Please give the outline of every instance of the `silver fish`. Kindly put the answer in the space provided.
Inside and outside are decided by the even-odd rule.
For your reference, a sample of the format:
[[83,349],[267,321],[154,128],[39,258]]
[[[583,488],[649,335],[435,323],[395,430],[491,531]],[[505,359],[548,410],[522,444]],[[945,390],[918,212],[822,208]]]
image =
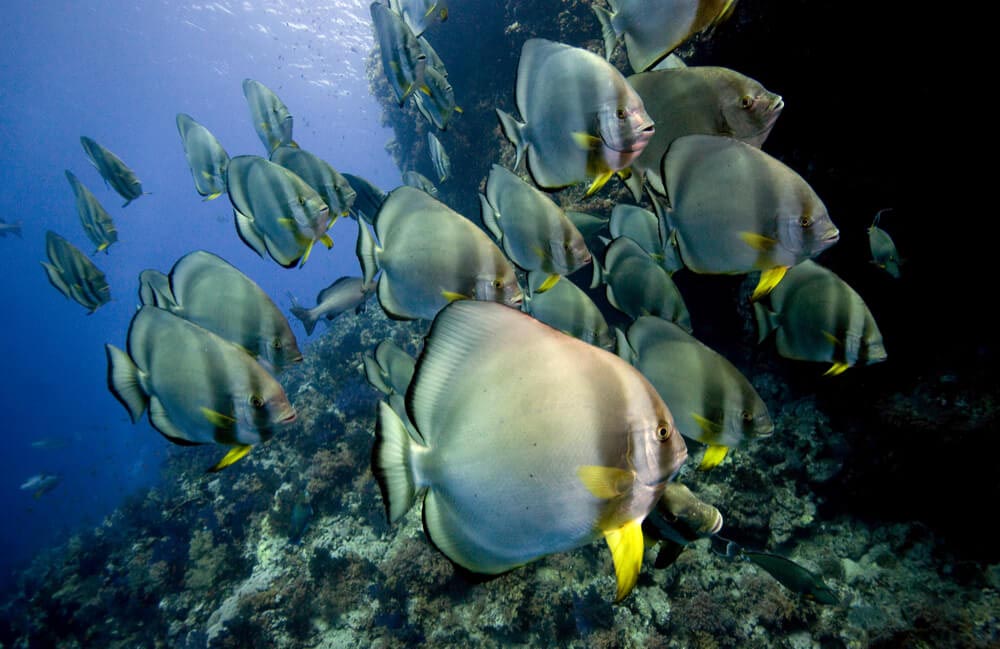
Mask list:
[[634,319],[647,315],[654,315],[676,323],[687,331],[691,331],[690,315],[679,289],[666,271],[634,241],[626,237],[613,240],[606,251],[604,278],[607,284],[607,297],[612,306]]
[[410,95],[424,84],[424,77],[427,64],[427,56],[421,48],[412,30],[398,13],[387,6],[378,2],[371,2],[370,11],[379,48],[383,71],[401,107]]
[[160,307],[203,327],[241,347],[273,371],[278,372],[303,359],[295,337],[283,313],[260,286],[238,269],[222,258],[203,250],[198,250],[182,256],[173,266],[168,277],[169,286],[165,288],[156,276],[140,275],[140,298],[153,294],[153,301],[141,303]]
[[293,118],[284,102],[269,88],[262,83],[246,77],[242,84],[244,96],[248,104],[253,125],[268,154],[274,151],[278,146],[287,145],[294,145],[293,136]]
[[769,296],[770,309],[758,303],[754,305],[759,341],[763,341],[770,333],[775,332],[777,351],[782,357],[799,360],[832,363],[826,374],[837,375],[853,366],[877,363],[886,360],[887,356],[882,336],[872,313],[859,294],[836,274],[811,260],[806,260],[790,269],[782,281]]
[[545,194],[502,166],[493,163],[486,185],[486,195],[480,195],[482,221],[502,245],[507,255],[513,262],[526,271],[542,271],[550,275],[568,276],[590,262],[591,255],[581,234],[559,206]]
[[454,300],[466,299],[492,301],[513,305],[520,304],[521,296],[514,268],[485,232],[466,218],[424,192],[405,185],[392,191],[375,218],[376,244],[366,226],[360,224],[357,252],[367,284],[381,270],[377,288],[380,304],[386,313],[397,319],[433,318],[442,307]]
[[51,284],[64,295],[88,309],[88,314],[93,312],[102,305],[110,301],[110,290],[105,275],[83,252],[63,238],[52,231],[46,231],[46,249],[48,262],[41,262]]
[[366,284],[362,278],[345,276],[337,279],[329,286],[320,291],[316,299],[316,305],[311,308],[302,307],[293,299],[291,310],[292,314],[301,321],[306,330],[307,335],[311,335],[320,319],[331,321],[343,313],[351,310],[360,309],[375,290],[374,282]]
[[630,66],[637,72],[649,69],[693,36],[724,21],[733,11],[737,0],[608,0],[610,11],[596,5],[591,5],[601,24],[605,45],[606,58],[610,59],[619,41],[624,39]]
[[495,304],[464,301],[447,306],[433,323],[406,398],[413,432],[386,402],[380,406],[373,465],[391,521],[399,520],[423,493],[423,518],[430,541],[452,561],[476,573],[498,574],[550,554],[568,551],[605,537],[612,553],[618,582],[617,601],[628,595],[637,581],[644,551],[641,524],[686,458],[686,448],[667,407],[639,372],[612,354],[560,332],[516,310]]
[[328,206],[332,215],[331,226],[339,217],[348,215],[357,194],[347,180],[328,163],[317,156],[301,148],[283,145],[276,148],[270,157],[270,161],[278,164],[295,173],[319,194],[322,199]]
[[772,156],[746,143],[727,137],[704,135],[688,135],[675,140],[664,157],[661,172],[664,179],[670,206],[667,216],[670,229],[678,244],[683,265],[696,273],[738,274],[763,271],[752,299],[759,299],[778,283],[788,268],[822,252],[839,241],[839,232],[818,195],[800,175]]
[[462,109],[456,104],[453,88],[445,76],[435,68],[427,67],[424,74],[424,85],[413,96],[419,112],[432,124],[440,130],[446,130],[455,113],[463,113]]
[[121,196],[126,199],[123,208],[143,194],[142,185],[133,170],[129,167],[115,154],[91,138],[82,135],[81,143],[88,157],[105,181]]
[[415,36],[419,36],[434,22],[445,22],[448,17],[448,8],[446,0],[389,0],[390,7],[402,17]]
[[890,235],[878,225],[881,216],[886,210],[880,210],[876,215],[872,224],[868,229],[869,245],[873,263],[893,277],[900,278],[900,270],[901,260],[894,242]]
[[40,473],[27,479],[20,487],[21,490],[32,491],[35,499],[39,498],[53,489],[60,482],[60,476],[54,474]]
[[517,149],[515,169],[526,154],[528,168],[535,183],[547,189],[555,189],[591,180],[587,195],[596,192],[615,173],[628,167],[642,151],[654,133],[654,124],[644,108],[642,100],[617,69],[599,56],[583,49],[534,37],[527,41],[522,48],[518,69],[515,98],[522,123],[502,110],[496,109],[504,132]]
[[177,113],[176,122],[196,190],[206,200],[212,200],[226,192],[226,172],[230,156],[211,132],[201,124],[185,113]]
[[644,316],[635,320],[626,333],[627,346],[619,345],[619,354],[626,358],[652,383],[673,413],[678,430],[687,438],[708,445],[699,468],[708,469],[720,464],[729,448],[744,445],[747,441],[772,435],[774,425],[765,404],[752,385],[737,368],[724,357],[695,338],[676,324],[656,317]]
[[110,245],[118,241],[117,231],[111,217],[91,191],[71,172],[66,169],[65,174],[74,193],[78,215],[85,232],[96,248],[95,253],[103,251],[107,253]]
[[282,166],[257,156],[244,155],[232,158],[227,171],[227,184],[229,196],[236,213],[237,230],[245,243],[261,255],[261,247],[280,265],[287,267],[305,263],[316,241],[322,241],[329,249],[333,244],[327,232],[331,219],[329,208],[318,193],[296,174]]
[[402,179],[405,185],[421,190],[433,197],[437,196],[438,192],[437,188],[432,181],[422,174],[414,170],[408,170],[402,174]]
[[627,182],[638,201],[643,179],[659,194],[665,193],[660,171],[660,161],[674,140],[684,135],[699,134],[728,136],[760,148],[770,133],[784,106],[782,97],[768,90],[756,80],[728,68],[712,66],[693,66],[677,70],[651,71],[629,76],[628,81],[641,97],[648,112],[658,127],[649,143],[632,164],[633,175]]
[[543,292],[537,291],[548,278],[547,273],[532,271],[527,275],[528,293],[524,300],[524,311],[544,323],[563,332],[604,349],[612,350],[615,343],[606,320],[600,310],[589,296],[569,279],[561,280]]
[[666,271],[671,274],[684,267],[678,250],[669,236],[663,241],[664,228],[658,215],[638,206],[619,203],[613,209],[609,224],[609,229],[613,239],[624,237],[632,239]]
[[429,155],[431,159],[438,177],[438,182],[442,183],[448,179],[451,175],[451,165],[450,160],[444,148],[439,139],[435,136],[433,132],[428,131],[427,135]]
[[372,386],[387,395],[397,394],[405,395],[411,381],[415,368],[415,360],[400,347],[389,340],[383,340],[375,349],[373,353],[365,354],[364,361],[367,379]]
[[23,222],[19,220],[13,223],[8,223],[0,217],[0,237],[5,237],[9,234],[13,234],[19,238],[23,238],[22,231],[22,226]]
[[105,345],[108,361],[108,384],[112,394],[125,406],[134,424],[148,408],[149,419],[154,428],[175,444],[216,443],[233,447],[210,471],[218,471],[245,456],[254,445],[267,440],[277,431],[294,421],[296,414],[280,384],[242,348],[199,326],[165,310],[143,305],[132,319],[128,334],[127,353],[110,344]]

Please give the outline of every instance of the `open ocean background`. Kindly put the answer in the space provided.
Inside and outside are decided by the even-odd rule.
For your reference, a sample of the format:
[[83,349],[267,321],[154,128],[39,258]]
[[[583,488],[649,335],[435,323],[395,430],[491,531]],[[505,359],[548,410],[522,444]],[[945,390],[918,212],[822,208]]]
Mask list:
[[[332,227],[333,250],[318,246],[303,268],[286,270],[254,253],[238,239],[227,196],[205,203],[196,192],[175,124],[176,113],[186,112],[211,130],[230,155],[267,155],[252,125],[241,83],[250,76],[277,92],[293,114],[295,140],[342,172],[356,174],[387,190],[400,184],[399,172],[383,147],[393,132],[380,125],[380,108],[369,93],[363,61],[373,42],[367,1],[341,0],[332,3],[267,1],[190,4],[167,1],[102,0],[95,2],[9,3],[0,30],[0,141],[5,154],[0,216],[9,223],[23,220],[23,240],[12,236],[0,239],[2,323],[0,327],[0,412],[4,413],[0,446],[0,589],[7,586],[14,570],[42,549],[65,540],[71,533],[96,524],[137,489],[157,483],[162,460],[171,445],[144,420],[133,426],[106,386],[105,342],[124,347],[128,325],[138,303],[138,274],[147,267],[167,272],[178,258],[198,248],[217,253],[252,278],[287,312],[290,291],[306,306],[336,277],[359,274],[355,222],[343,218]],[[45,259],[45,231],[52,229],[88,254],[94,249],[82,228],[64,171],[71,170],[95,195],[116,223],[120,241],[92,259],[107,276],[113,300],[91,314],[50,286],[39,262]],[[103,182],[79,143],[84,134],[104,145],[130,165],[149,193],[128,205]],[[62,477],[56,488],[37,499],[18,487],[32,475],[45,472]],[[304,349],[308,337],[293,317],[292,328]],[[30,443],[49,439],[60,448],[37,449]]]

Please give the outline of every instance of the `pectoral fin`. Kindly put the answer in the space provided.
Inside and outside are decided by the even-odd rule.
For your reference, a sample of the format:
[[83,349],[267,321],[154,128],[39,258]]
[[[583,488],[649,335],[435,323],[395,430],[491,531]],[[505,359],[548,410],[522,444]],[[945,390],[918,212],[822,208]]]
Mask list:
[[573,132],[572,137],[575,143],[583,150],[589,151],[603,144],[600,138],[585,132]]
[[763,271],[758,283],[751,296],[751,301],[754,302],[768,294],[775,288],[787,272],[789,267],[784,266],[780,266]]
[[202,414],[210,423],[219,428],[231,428],[235,425],[237,420],[232,417],[206,407],[200,409]]
[[458,293],[452,291],[442,290],[441,292],[442,296],[450,302],[461,300],[470,299],[469,296]]
[[614,498],[626,492],[636,478],[632,471],[611,467],[588,465],[582,465],[577,470],[577,474],[580,480],[590,493],[597,498],[606,500]]
[[778,242],[774,239],[752,232],[740,232],[739,237],[749,246],[755,250],[762,252],[767,252],[773,249]]
[[207,470],[208,472],[213,473],[220,471],[238,461],[248,454],[252,447],[251,445],[236,445],[215,465]]
[[605,538],[611,551],[617,579],[617,590],[615,602],[621,602],[631,591],[637,582],[642,562],[644,551],[643,535],[641,529],[641,523],[637,521],[630,521],[621,527],[613,530],[605,531]]
[[545,280],[534,292],[537,294],[543,293],[548,290],[555,286],[561,277],[561,275],[557,274],[553,274],[548,276]]
[[699,470],[708,470],[717,466],[722,462],[728,451],[728,447],[719,445],[709,445],[704,454],[701,462],[698,467]]

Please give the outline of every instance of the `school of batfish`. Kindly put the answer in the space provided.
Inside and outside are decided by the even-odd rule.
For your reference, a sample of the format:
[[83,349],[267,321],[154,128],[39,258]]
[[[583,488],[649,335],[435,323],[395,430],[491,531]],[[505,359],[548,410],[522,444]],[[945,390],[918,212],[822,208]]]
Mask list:
[[[440,0],[395,0],[370,4],[373,32],[385,77],[400,106],[410,100],[432,128],[426,139],[435,179],[405,169],[402,185],[387,193],[361,177],[341,173],[293,140],[293,115],[275,93],[258,80],[246,79],[241,86],[265,155],[229,155],[208,128],[183,112],[175,120],[196,192],[207,201],[228,195],[238,237],[260,256],[288,269],[306,264],[317,242],[332,247],[329,227],[344,215],[358,220],[358,275],[337,278],[307,308],[293,299],[291,312],[311,335],[316,324],[362,308],[373,294],[389,318],[429,321],[419,359],[386,339],[365,356],[365,374],[385,398],[378,407],[371,463],[391,522],[420,504],[427,537],[453,562],[475,573],[495,574],[602,539],[610,548],[620,602],[636,585],[647,541],[709,537],[722,528],[721,514],[675,481],[693,444],[703,471],[721,464],[729,451],[772,434],[775,426],[755,388],[728,359],[699,341],[674,273],[761,274],[752,298],[760,340],[773,334],[778,355],[823,364],[830,375],[887,358],[879,328],[859,293],[814,260],[841,236],[819,196],[802,176],[761,148],[785,106],[783,98],[738,71],[716,66],[686,66],[673,51],[733,13],[735,0],[614,0],[594,9],[603,31],[604,55],[565,43],[530,37],[520,50],[514,94],[517,116],[495,108],[502,132],[516,150],[513,169],[494,163],[479,196],[481,224],[442,203],[435,185],[454,178],[444,140],[462,124],[447,69],[424,33],[448,18],[448,7]],[[138,277],[139,306],[127,331],[125,350],[106,344],[109,388],[136,423],[145,412],[153,428],[176,444],[219,444],[228,450],[210,471],[225,469],[296,420],[296,411],[276,377],[303,358],[289,321],[263,289],[229,262],[202,249],[182,256],[168,272],[149,268]],[[84,252],[54,232],[47,233],[44,269],[52,285],[92,313],[112,298],[105,276]],[[95,253],[108,253],[119,238],[110,214],[76,175],[66,170],[82,225]],[[144,195],[141,182],[119,156],[86,135],[81,146],[105,183],[128,203]],[[590,197],[619,175],[637,204],[617,203],[609,215],[562,210],[551,193],[582,184]],[[901,261],[878,213],[869,230],[873,263],[898,278]],[[592,298],[597,290],[632,324],[614,329]],[[757,552],[744,555],[780,575],[796,570]],[[626,49],[630,77],[608,62],[619,45]],[[0,221],[0,235],[21,234],[21,225]]]

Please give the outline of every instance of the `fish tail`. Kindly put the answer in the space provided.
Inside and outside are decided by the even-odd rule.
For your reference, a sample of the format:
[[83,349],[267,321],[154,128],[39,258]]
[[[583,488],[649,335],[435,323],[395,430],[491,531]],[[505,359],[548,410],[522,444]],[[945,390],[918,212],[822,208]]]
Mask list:
[[505,135],[516,148],[516,160],[511,171],[516,171],[519,167],[524,156],[527,144],[524,135],[524,129],[526,124],[518,121],[513,116],[499,108],[495,108],[496,112],[500,121],[502,129]]
[[301,321],[306,331],[307,335],[312,335],[316,325],[317,319],[310,310],[300,306],[296,302],[290,309],[292,314]]
[[606,60],[610,60],[618,44],[619,36],[614,27],[613,17],[612,13],[602,7],[593,5],[592,8],[600,24],[604,43]]
[[417,491],[412,462],[416,444],[403,421],[387,402],[380,402],[372,464],[374,472],[379,484],[389,520],[395,523],[414,505]]
[[127,408],[133,424],[137,422],[147,407],[149,398],[141,386],[138,369],[128,354],[110,344],[105,345],[108,361],[108,385],[114,396]]
[[379,269],[377,257],[377,248],[373,237],[366,224],[359,221],[358,228],[358,237],[356,247],[356,253],[362,268],[364,280],[364,284],[370,284],[374,278]]

